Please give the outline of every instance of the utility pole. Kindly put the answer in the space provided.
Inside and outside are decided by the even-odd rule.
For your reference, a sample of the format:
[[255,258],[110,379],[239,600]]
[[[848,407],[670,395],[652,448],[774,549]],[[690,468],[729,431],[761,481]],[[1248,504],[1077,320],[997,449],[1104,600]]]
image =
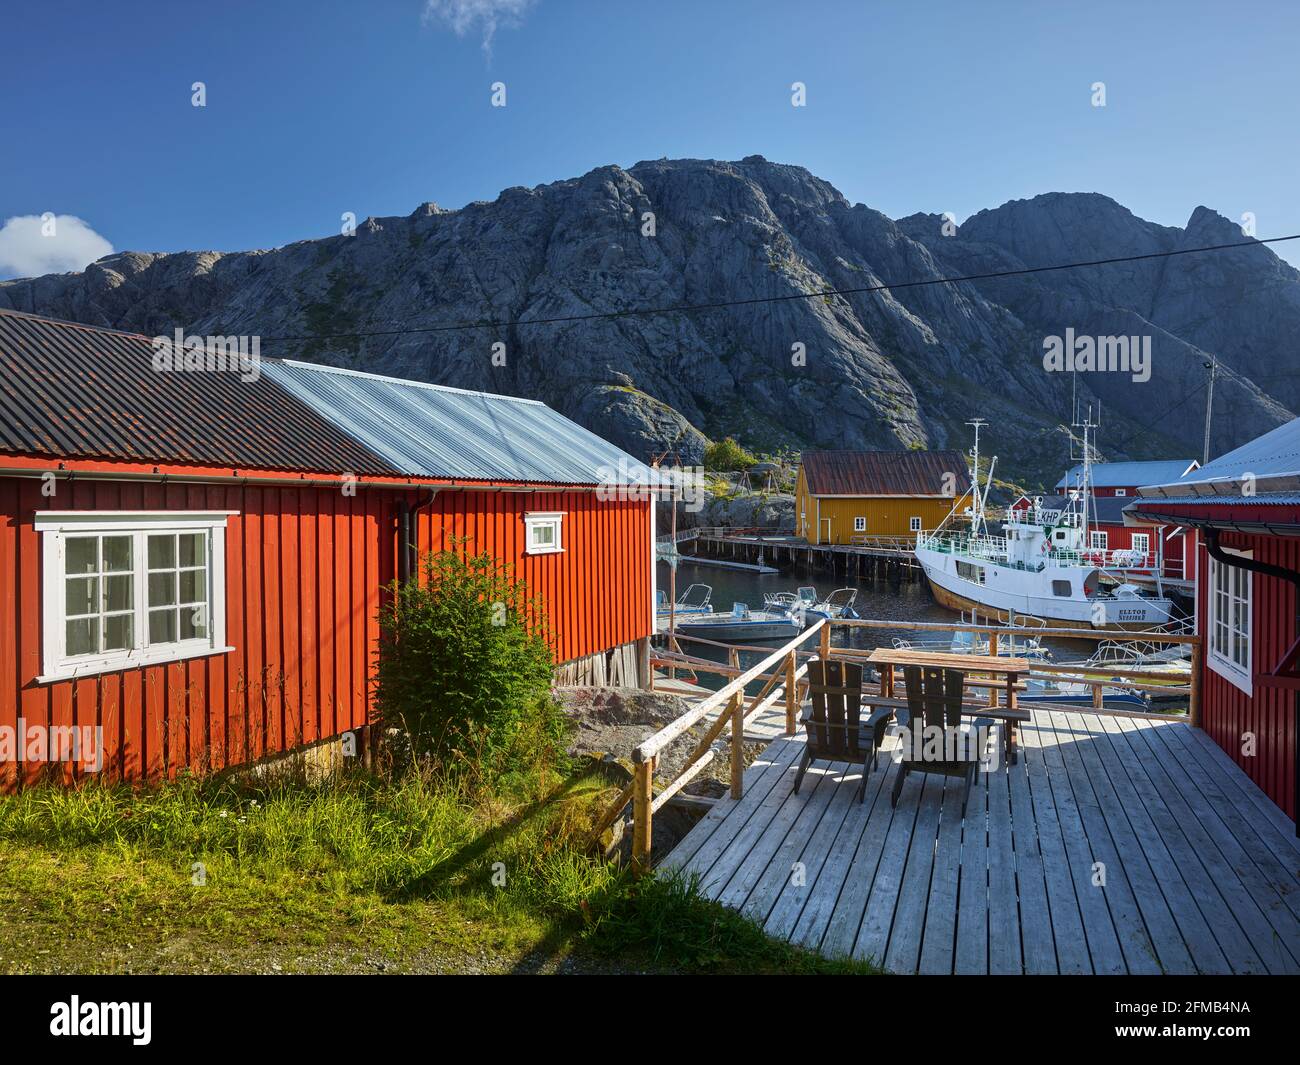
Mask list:
[[1203,452],[1202,466],[1207,465],[1210,460],[1210,441],[1212,406],[1214,385],[1217,368],[1217,356],[1211,355],[1211,361],[1205,364],[1209,372],[1209,376],[1205,414]]

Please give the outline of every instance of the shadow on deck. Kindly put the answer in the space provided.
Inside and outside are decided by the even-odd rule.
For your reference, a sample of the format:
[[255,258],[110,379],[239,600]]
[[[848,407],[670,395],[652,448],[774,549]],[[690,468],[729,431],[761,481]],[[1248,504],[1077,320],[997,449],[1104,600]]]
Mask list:
[[742,800],[723,799],[667,857],[661,867],[698,875],[704,894],[749,915],[770,933],[830,956],[856,956],[901,973],[1300,973],[1300,850],[1292,824],[1208,737],[1184,723],[1041,709],[1021,729],[1019,762],[978,776],[963,819],[959,780],[909,774],[896,809],[889,802],[896,771],[890,739],[869,779],[865,803],[856,803],[859,767],[814,763],[798,796],[791,791],[803,736],[776,738],[746,773]]

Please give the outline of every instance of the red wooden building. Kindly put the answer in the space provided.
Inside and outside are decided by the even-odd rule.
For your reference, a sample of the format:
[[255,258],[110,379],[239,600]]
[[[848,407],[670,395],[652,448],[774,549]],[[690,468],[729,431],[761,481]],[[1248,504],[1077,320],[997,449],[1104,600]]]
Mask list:
[[[219,768],[354,730],[366,724],[382,588],[416,568],[419,555],[465,537],[465,550],[489,553],[512,566],[544,604],[556,658],[566,678],[644,684],[653,625],[654,535],[649,470],[630,456],[535,401],[451,389],[296,363],[266,361],[232,368],[160,368],[152,341],[140,336],[0,310],[0,790],[12,789],[58,761],[67,780],[97,760],[112,778],[154,779],[188,769]],[[97,728],[103,746],[89,758],[83,747]]]
[[[1100,562],[1119,565],[1137,575],[1159,572],[1164,579],[1187,582],[1188,589],[1196,577],[1196,534],[1177,526],[1131,526],[1125,523],[1124,510],[1142,486],[1174,481],[1199,467],[1194,459],[1096,463],[1091,468],[1093,507],[1089,517],[1089,546]],[[1059,509],[1067,506],[1069,493],[1078,491],[1082,483],[1083,467],[1077,464],[1057,482],[1057,495],[1038,498],[1046,509]],[[1022,495],[1008,507],[1009,511],[1026,509],[1033,503],[1032,497]]]
[[1214,461],[1174,483],[1144,487],[1127,511],[1131,521],[1156,522],[1200,532],[1201,577],[1197,590],[1197,630],[1204,640],[1202,683],[1202,726],[1248,775],[1294,821],[1297,813],[1297,718],[1300,713],[1300,646],[1297,642],[1300,577],[1300,422],[1299,418]]

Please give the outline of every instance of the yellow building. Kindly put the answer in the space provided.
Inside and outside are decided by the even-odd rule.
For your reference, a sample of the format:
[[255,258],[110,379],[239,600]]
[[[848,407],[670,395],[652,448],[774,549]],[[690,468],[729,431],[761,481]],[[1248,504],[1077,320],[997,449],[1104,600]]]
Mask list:
[[971,482],[964,454],[955,450],[928,451],[905,450],[897,451],[828,451],[803,453],[796,488],[796,533],[814,544],[852,545],[877,537],[910,537],[918,530],[934,530],[955,510],[960,514],[969,503]]

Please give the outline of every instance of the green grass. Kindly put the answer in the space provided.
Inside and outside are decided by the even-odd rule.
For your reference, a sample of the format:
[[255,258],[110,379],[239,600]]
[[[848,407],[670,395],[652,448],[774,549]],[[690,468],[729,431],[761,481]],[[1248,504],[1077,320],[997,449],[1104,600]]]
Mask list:
[[581,844],[611,790],[605,780],[564,767],[523,771],[490,786],[411,775],[391,780],[354,771],[323,785],[233,779],[181,780],[150,791],[90,784],[75,790],[39,786],[0,800],[0,972],[218,971],[508,971],[865,972],[863,965],[830,962],[768,937],[750,921],[699,896],[693,885],[680,880],[634,879],[626,872],[587,853]]

